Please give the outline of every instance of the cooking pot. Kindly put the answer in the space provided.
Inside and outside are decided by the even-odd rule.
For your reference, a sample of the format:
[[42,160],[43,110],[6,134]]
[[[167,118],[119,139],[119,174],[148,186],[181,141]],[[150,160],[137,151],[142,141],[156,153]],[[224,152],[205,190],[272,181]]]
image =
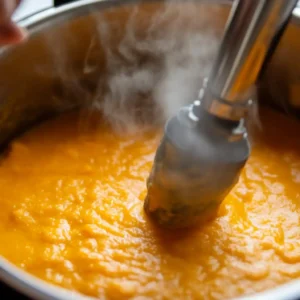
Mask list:
[[[182,88],[188,86],[190,93],[183,101],[188,102],[193,100],[202,79],[208,74],[230,10],[230,1],[215,1],[179,0],[166,2],[157,0],[151,1],[123,0],[82,0],[55,8],[51,8],[19,21],[20,25],[26,27],[30,33],[28,41],[19,46],[5,47],[0,50],[0,146],[4,152],[10,140],[31,126],[53,115],[79,107],[94,107],[100,102],[98,95],[107,94],[108,79],[113,73],[131,69],[132,65],[150,67],[158,75],[167,70],[171,60],[171,71],[175,71],[178,67],[186,69],[185,76],[176,78],[177,82],[182,84]],[[296,117],[300,117],[300,62],[299,58],[300,43],[300,8],[296,8],[287,30],[264,72],[257,91],[258,102],[279,109]],[[40,299],[86,299],[86,297],[46,283],[20,270],[0,256],[0,278],[14,288],[33,298]],[[268,291],[243,298],[247,299],[300,300],[300,279]],[[171,113],[184,103],[174,101],[167,113]]]

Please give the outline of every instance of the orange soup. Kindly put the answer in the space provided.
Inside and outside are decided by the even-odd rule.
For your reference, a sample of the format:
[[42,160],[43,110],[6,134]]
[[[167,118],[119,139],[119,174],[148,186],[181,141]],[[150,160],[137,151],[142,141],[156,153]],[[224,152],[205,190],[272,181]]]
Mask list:
[[161,134],[159,130],[135,135],[118,135],[107,125],[96,117],[90,120],[79,113],[70,113],[45,123],[12,142],[10,150],[2,160],[0,167],[0,254],[24,270],[51,283],[101,299],[223,299],[263,291],[300,277],[300,143],[298,123],[276,113],[264,111],[261,116],[263,128],[254,134],[252,154],[237,185],[223,203],[215,219],[199,229],[171,232],[163,231],[154,227],[143,212],[143,201],[146,194],[146,182]]

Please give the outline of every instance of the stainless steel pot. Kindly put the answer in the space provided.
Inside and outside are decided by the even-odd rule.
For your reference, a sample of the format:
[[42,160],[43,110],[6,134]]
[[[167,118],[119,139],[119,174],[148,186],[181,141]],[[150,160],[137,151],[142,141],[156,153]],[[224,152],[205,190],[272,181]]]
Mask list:
[[[31,34],[28,42],[15,47],[1,48],[0,53],[0,146],[4,149],[12,138],[29,127],[51,115],[82,106],[97,105],[97,93],[106,94],[108,76],[113,70],[131,65],[136,59],[142,65],[151,62],[150,67],[167,64],[170,53],[176,52],[179,66],[187,59],[185,51],[192,55],[195,63],[204,67],[195,72],[189,79],[194,82],[191,93],[197,93],[198,81],[208,74],[211,62],[223,31],[230,8],[230,1],[198,1],[194,0],[170,1],[169,5],[162,1],[108,0],[82,0],[71,4],[47,10],[20,21],[20,25],[27,27]],[[300,8],[295,11],[287,31],[265,72],[258,90],[258,101],[262,104],[269,104],[299,117],[300,105],[300,62],[299,58],[300,44]],[[84,297],[53,286],[33,277],[13,266],[3,258],[0,258],[0,278],[14,288],[36,299],[84,299]],[[242,299],[256,299],[293,300],[300,299],[300,279],[272,290]],[[208,43],[212,36],[216,42],[210,45],[205,44],[207,51],[199,52],[201,43]],[[112,53],[122,54],[118,64],[113,66]],[[186,44],[190,36],[196,36],[196,43]],[[156,69],[155,74],[161,74],[160,69]]]

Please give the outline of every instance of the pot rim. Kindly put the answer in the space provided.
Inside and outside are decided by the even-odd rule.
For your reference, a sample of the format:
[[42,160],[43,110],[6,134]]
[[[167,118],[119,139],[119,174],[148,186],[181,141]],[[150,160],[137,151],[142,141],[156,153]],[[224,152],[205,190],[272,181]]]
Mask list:
[[[73,2],[57,7],[49,8],[25,17],[23,18],[18,18],[17,21],[21,27],[25,27],[29,29],[31,33],[33,33],[45,28],[48,24],[47,23],[52,17],[56,16],[56,23],[72,18],[81,16],[91,12],[91,8],[102,9],[109,7],[117,6],[130,3],[134,3],[144,1],[150,1],[148,0],[81,0]],[[293,22],[300,23],[300,0],[299,0],[297,5],[293,12]],[[203,2],[218,3],[228,5],[232,4],[232,0],[202,0]],[[151,0],[154,2],[161,2],[164,0]],[[196,0],[188,0],[187,1],[193,2]],[[79,12],[78,8],[82,8]]]
[[[13,288],[35,299],[47,300],[51,299],[56,300],[87,300],[93,298],[56,286],[38,278],[12,264],[0,255],[0,279]],[[93,8],[96,10],[109,8],[126,4],[139,2],[143,0],[81,0],[55,8],[49,8],[27,17],[16,20],[20,26],[27,28],[30,33],[34,34],[52,26],[71,19],[89,14]],[[253,295],[236,298],[236,300],[295,300],[300,298],[300,279],[296,279],[272,289],[259,293]],[[300,25],[300,0],[298,5],[294,11],[292,21]],[[10,51],[17,46],[9,46],[0,48],[0,54],[2,58],[5,53]],[[204,2],[217,3],[229,5],[231,0],[204,0]],[[145,1],[149,1],[162,2],[162,0],[144,0]],[[196,1],[194,0],[185,0],[188,1]]]

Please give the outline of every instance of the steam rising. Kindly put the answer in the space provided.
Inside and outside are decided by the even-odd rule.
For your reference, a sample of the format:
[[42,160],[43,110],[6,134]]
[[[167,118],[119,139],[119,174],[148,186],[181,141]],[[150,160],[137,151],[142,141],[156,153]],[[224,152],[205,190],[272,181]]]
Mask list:
[[[84,71],[85,76],[91,74],[98,68],[93,62],[99,53],[99,45],[104,49],[105,61],[105,79],[99,79],[96,90],[92,97],[93,108],[100,109],[117,131],[133,133],[149,126],[160,124],[175,113],[181,106],[191,103],[196,99],[204,77],[208,75],[219,41],[215,33],[209,24],[210,17],[218,11],[212,9],[204,11],[198,4],[188,3],[179,5],[176,0],[160,4],[160,8],[151,14],[147,13],[148,9],[153,10],[152,4],[131,5],[127,22],[115,20],[104,19],[95,14],[94,19],[97,26],[97,35],[92,38],[85,60]],[[125,24],[125,28],[121,24]]]
[[165,2],[146,2],[139,4],[129,4],[117,8],[113,8],[105,14],[91,11],[95,28],[95,35],[90,38],[85,57],[84,62],[79,71],[69,63],[67,55],[59,46],[55,48],[55,57],[58,68],[58,75],[61,79],[65,90],[78,98],[94,109],[100,110],[116,130],[122,133],[135,133],[154,125],[161,125],[168,118],[174,115],[180,107],[191,103],[196,99],[203,80],[208,75],[217,50],[227,17],[223,9],[219,10],[216,6],[199,2],[174,0]]

